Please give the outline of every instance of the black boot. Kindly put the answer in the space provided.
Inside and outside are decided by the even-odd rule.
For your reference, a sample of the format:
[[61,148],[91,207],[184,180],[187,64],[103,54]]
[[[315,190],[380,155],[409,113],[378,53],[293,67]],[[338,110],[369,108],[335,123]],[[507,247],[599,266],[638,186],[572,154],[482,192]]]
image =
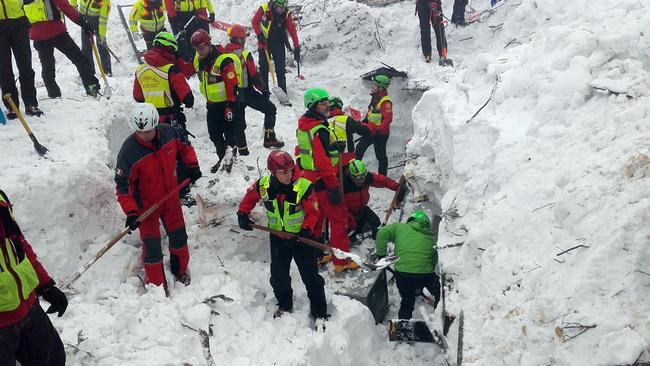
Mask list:
[[276,135],[273,129],[266,129],[265,132],[263,146],[266,148],[280,148],[284,147],[285,143],[282,141],[277,139]]
[[27,115],[40,117],[40,116],[44,114],[38,107],[33,105],[30,105],[26,107],[25,112]]

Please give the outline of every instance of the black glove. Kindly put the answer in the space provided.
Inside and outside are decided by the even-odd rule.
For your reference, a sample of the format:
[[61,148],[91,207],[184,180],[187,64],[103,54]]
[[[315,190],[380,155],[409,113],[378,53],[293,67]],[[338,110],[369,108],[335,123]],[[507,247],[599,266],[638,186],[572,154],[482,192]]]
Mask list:
[[46,312],[48,314],[58,313],[58,317],[60,317],[64,314],[66,310],[68,305],[68,301],[66,296],[59,288],[55,286],[54,280],[51,280],[48,284],[37,290],[37,294],[45,300],[50,303],[50,305]]
[[87,21],[84,17],[80,16],[78,20],[78,23],[81,28],[87,36],[88,37],[92,37],[94,34],[94,29]]
[[262,42],[265,43],[267,39],[266,38],[262,32],[261,34],[257,35],[257,38],[258,42]]
[[312,235],[312,233],[311,229],[307,228],[302,228],[297,235],[298,239],[299,238],[311,239]]
[[196,167],[192,167],[187,170],[187,174],[190,180],[190,183],[195,183],[198,179],[202,177],[202,173],[199,167],[198,166]]
[[133,215],[127,215],[127,217],[125,227],[127,227],[132,231],[136,230],[139,226],[140,224],[141,223],[137,221],[137,218],[140,217],[136,214],[131,214]]
[[300,46],[296,46],[294,49],[293,54],[294,60],[299,63],[300,63],[301,58],[300,57]]
[[210,13],[209,15],[209,19],[210,23],[214,23],[215,21],[215,15],[214,13]]
[[340,190],[338,188],[334,189],[330,189],[327,191],[328,197],[328,201],[333,205],[338,205],[342,202],[342,198]]
[[266,90],[263,90],[261,94],[268,100],[269,98],[270,100],[270,95],[271,95],[270,91],[268,89],[264,89]]
[[237,213],[239,227],[244,230],[251,231],[254,229],[250,225],[255,223],[251,220],[248,214],[245,213],[241,211]]

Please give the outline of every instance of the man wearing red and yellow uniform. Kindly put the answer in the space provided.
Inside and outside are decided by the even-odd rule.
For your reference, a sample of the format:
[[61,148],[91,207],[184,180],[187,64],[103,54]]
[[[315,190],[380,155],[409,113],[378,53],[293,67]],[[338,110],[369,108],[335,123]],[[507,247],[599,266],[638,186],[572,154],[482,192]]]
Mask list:
[[[210,139],[215,146],[219,161],[210,169],[214,173],[218,170],[229,146],[235,151],[237,146],[246,146],[246,142],[238,140],[238,136],[234,134],[235,129],[241,128],[240,106],[237,100],[237,90],[240,86],[238,76],[242,74],[242,66],[239,58],[234,54],[225,52],[222,48],[212,45],[210,35],[201,28],[192,35],[191,44],[196,51],[194,66],[197,71],[200,83],[200,91],[207,101],[207,123]],[[241,151],[242,155],[248,155],[248,150]]]
[[179,65],[186,63],[176,57],[178,46],[173,35],[167,32],[159,32],[153,42],[154,46],[144,54],[145,63],[139,66],[135,74],[135,79],[133,89],[133,97],[138,102],[152,103],[158,111],[161,123],[171,123],[185,133],[186,120],[181,103],[188,108],[192,108],[194,103],[194,97],[186,78]]
[[49,98],[61,97],[61,91],[56,81],[54,50],[55,48],[61,52],[76,66],[87,94],[96,97],[100,88],[98,80],[94,75],[93,67],[90,60],[84,56],[82,52],[67,32],[67,28],[63,20],[63,13],[83,29],[88,37],[93,36],[94,31],[90,24],[65,0],[35,0],[23,6],[24,11],[31,24],[29,35],[34,42],[34,47],[38,52],[42,68],[42,76]]
[[329,99],[330,105],[330,109],[328,121],[330,129],[334,137],[342,159],[341,163],[345,165],[350,161],[355,159],[354,134],[358,134],[362,136],[367,136],[371,134],[370,130],[366,125],[361,123],[350,116],[346,115],[343,111],[343,103],[341,99],[337,97],[332,97]]
[[260,73],[265,84],[268,85],[268,77],[269,67],[265,54],[267,54],[272,58],[274,62],[278,85],[282,90],[287,91],[286,85],[285,66],[286,56],[285,49],[285,45],[288,45],[287,32],[291,38],[293,43],[294,59],[300,63],[300,47],[295,24],[293,18],[291,11],[287,9],[287,0],[273,0],[261,5],[256,12],[252,20],[252,26],[258,40]]
[[371,135],[362,137],[356,147],[356,159],[362,160],[365,153],[370,145],[374,145],[375,155],[378,161],[378,172],[383,175],[387,175],[388,165],[388,160],[386,151],[386,147],[390,132],[390,125],[393,119],[392,102],[387,92],[390,81],[388,77],[384,75],[376,75],[373,80],[371,99],[366,117],[364,121],[371,131]]
[[6,194],[0,190],[0,356],[0,365],[16,365],[16,361],[25,366],[64,366],[66,357],[63,345],[56,330],[38,302],[39,295],[51,304],[47,311],[48,315],[57,312],[59,317],[63,315],[68,305],[66,296],[55,285],[25,238],[13,215],[12,206]]
[[178,36],[179,50],[180,56],[186,61],[191,61],[195,55],[195,51],[190,44],[190,38],[197,30],[202,29],[209,33],[208,22],[214,22],[214,10],[211,0],[164,0],[167,13],[173,33]]
[[373,240],[375,239],[377,231],[381,224],[379,217],[376,214],[368,205],[370,197],[369,187],[382,188],[387,188],[393,191],[398,190],[398,183],[395,181],[381,174],[373,173],[369,172],[361,160],[351,160],[343,170],[343,175],[344,197],[350,217],[350,228],[355,230],[351,237],[353,237],[364,232],[365,227],[369,226],[371,230]]
[[[333,139],[327,120],[329,113],[329,94],[323,89],[313,88],[306,91],[304,95],[304,106],[309,109],[299,118],[296,134],[300,158],[299,163],[304,177],[314,184],[317,200],[322,213],[321,219],[327,218],[330,226],[330,245],[344,251],[349,251],[348,225],[348,215],[337,176],[337,168],[340,158],[336,145],[331,143]],[[358,265],[352,261],[332,258],[336,272],[340,273],[347,269],[357,269]],[[320,227],[314,232],[321,233]]]
[[152,104],[140,103],[135,105],[131,112],[131,123],[136,131],[125,140],[118,154],[115,178],[117,199],[123,211],[127,215],[126,226],[133,230],[139,227],[141,238],[143,242],[143,257],[145,273],[145,283],[167,288],[163,266],[163,259],[159,226],[161,220],[169,239],[169,246],[171,271],[177,280],[187,285],[191,282],[188,271],[189,253],[187,242],[187,235],[179,197],[172,197],[144,221],[138,222],[137,217],[177,187],[176,163],[178,156],[188,168],[187,173],[192,183],[202,176],[194,149],[179,131],[167,124],[158,124],[158,112]]
[[[94,33],[97,37],[97,46],[100,57],[103,70],[108,76],[112,75],[112,70],[111,65],[110,54],[107,47],[107,24],[111,6],[110,0],[69,0],[71,5],[77,9],[81,15],[93,29]],[[82,52],[89,60],[93,60],[93,53],[89,36],[88,38],[82,29],[81,34]],[[93,68],[93,72],[95,71],[93,62],[90,62]]]
[[129,28],[136,42],[140,37],[140,33],[138,31],[138,24],[148,50],[153,47],[153,41],[157,34],[162,31],[165,31],[165,23],[166,19],[165,12],[165,3],[161,0],[138,0],[132,5],[132,10],[129,15]]

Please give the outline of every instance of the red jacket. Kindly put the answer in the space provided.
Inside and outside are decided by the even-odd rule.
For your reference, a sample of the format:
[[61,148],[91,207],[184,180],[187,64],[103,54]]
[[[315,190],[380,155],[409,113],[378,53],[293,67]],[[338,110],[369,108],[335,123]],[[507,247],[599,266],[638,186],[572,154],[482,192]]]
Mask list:
[[[185,75],[181,71],[177,63],[179,60],[174,57],[169,51],[161,47],[154,47],[144,53],[144,59],[147,64],[151,66],[160,67],[170,63],[175,64],[169,70],[168,76],[172,97],[174,104],[178,106],[181,102],[187,105],[193,105],[194,99],[191,89],[186,80]],[[139,81],[136,76],[133,87],[133,98],[138,102],[144,102],[145,98]],[[164,112],[160,114],[166,114]]]
[[[304,220],[302,224],[302,228],[307,228],[313,233],[320,216],[316,196],[313,190],[313,184],[306,194],[302,198],[301,202],[305,215]],[[259,179],[249,187],[239,206],[239,211],[248,214],[254,209],[258,202],[262,199],[259,190]],[[278,201],[278,207],[282,208],[287,195],[291,190],[292,186],[283,186],[273,177],[271,177],[271,186],[268,191],[269,197],[275,197]],[[298,176],[294,174],[294,177]]]
[[[0,243],[0,247],[5,257],[9,256],[4,245],[6,239],[10,239],[14,245],[15,249],[15,253],[10,254],[19,257],[19,260],[29,260],[31,263],[38,277],[39,283],[39,288],[49,284],[52,280],[45,269],[38,260],[36,255],[31,247],[24,237],[18,225],[9,213],[9,208],[6,206],[0,206]],[[15,310],[0,312],[0,329],[9,326],[21,320],[26,316],[36,300],[36,291],[34,291],[25,299],[21,299],[20,304]],[[4,192],[0,191],[0,194],[4,195],[6,201],[9,202]]]
[[69,4],[68,0],[42,0],[45,1],[49,1],[56,20],[45,21],[32,24],[29,30],[29,37],[34,41],[44,41],[55,37],[67,31],[64,21],[57,18],[60,16],[61,11],[70,19],[74,22],[79,25],[80,14],[76,9]]
[[[248,75],[249,87],[255,86],[255,88],[261,92],[266,90],[266,86],[262,79],[254,60],[252,53],[249,53],[245,61],[245,68]],[[225,52],[231,53],[239,49],[244,49],[244,46],[236,43],[229,43],[223,48]]]
[[[227,58],[221,63],[220,70],[220,74],[224,81],[226,89],[227,102],[235,102],[237,99],[236,90],[238,86],[238,81],[233,61],[229,58]],[[221,46],[213,45],[209,54],[204,58],[199,60],[199,70],[210,73],[218,56],[227,51]]]
[[[314,164],[318,171],[313,171],[302,169],[303,177],[315,184],[320,178],[324,184],[326,189],[330,190],[339,188],[339,183],[337,177],[337,168],[333,166],[327,152],[329,149],[329,129],[321,129],[312,141],[312,147]],[[307,132],[312,128],[320,124],[327,126],[327,120],[319,117],[309,111],[299,118],[298,125],[298,129]]]
[[[393,117],[392,106],[392,102],[386,101],[381,104],[380,109],[382,117],[381,124],[379,125],[375,125],[371,123],[366,123],[366,126],[371,130],[373,134],[383,135],[386,136],[390,134],[390,125],[392,121]],[[380,90],[379,92],[371,94],[372,98],[367,110],[369,110],[375,106],[379,101],[383,97],[387,95],[386,90]]]
[[261,26],[261,21],[271,21],[271,28],[269,31],[269,39],[274,38],[278,35],[283,37],[279,40],[284,44],[284,32],[279,31],[284,31],[288,32],[292,40],[294,48],[299,46],[299,42],[295,25],[291,11],[285,9],[279,22],[274,20],[275,15],[273,11],[272,12],[273,6],[269,1],[269,5],[265,13],[260,5],[252,20],[252,25],[254,32],[258,37],[263,34]]
[[[365,183],[359,187],[352,180],[349,174],[344,174],[344,179],[343,183],[344,187],[344,198],[349,212],[356,220],[363,211],[363,208],[367,206],[370,197],[369,192],[369,187],[383,188],[387,188],[393,191],[396,191],[398,187],[398,182],[378,173],[367,173]],[[347,170],[347,167],[343,169]]]
[[[167,193],[176,188],[178,184],[176,172],[176,164],[178,155],[188,167],[198,167],[198,161],[194,149],[180,134],[175,128],[167,124],[159,124],[157,128],[157,138],[150,143],[142,141],[135,132],[125,140],[118,155],[115,178],[117,199],[121,206],[124,213],[128,215],[141,213],[158,201]],[[169,205],[180,204],[179,199],[167,201]]]

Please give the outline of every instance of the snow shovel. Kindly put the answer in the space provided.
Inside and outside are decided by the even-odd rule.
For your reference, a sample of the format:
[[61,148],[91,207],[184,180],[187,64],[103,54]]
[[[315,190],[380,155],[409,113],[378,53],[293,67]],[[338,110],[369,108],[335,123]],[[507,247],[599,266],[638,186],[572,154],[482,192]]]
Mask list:
[[278,99],[280,103],[284,106],[291,106],[288,95],[278,86],[276,77],[274,63],[272,66],[269,53],[267,48],[265,46],[264,51],[266,60],[269,71],[271,74],[274,86],[271,88],[273,93]]
[[389,341],[409,342],[414,342],[435,343],[435,340],[425,321],[421,320],[407,319],[394,319],[389,320],[388,327]]
[[384,225],[387,224],[390,217],[395,210],[400,207],[405,196],[406,183],[406,179],[403,174],[400,178],[397,189],[391,202],[389,209],[387,210],[384,222]]
[[10,94],[8,93],[3,96],[10,106],[13,112],[16,114],[25,130],[33,143],[34,148],[38,154],[44,157],[48,151],[46,147],[40,144],[30,128],[24,118],[22,114],[13,101]]
[[107,99],[110,99],[112,95],[112,91],[109,84],[100,59],[99,53],[97,49],[96,43],[93,36],[92,35],[88,38],[90,38],[90,42],[92,47],[93,53],[101,75],[105,84],[105,90],[106,88],[104,95]]
[[[110,249],[125,236],[131,232],[129,227],[125,227],[122,231],[110,240],[94,257],[67,279],[64,282],[61,288],[68,288],[75,282],[96,262]],[[177,196],[179,191],[189,184],[189,178],[184,180],[181,184],[168,193],[156,203],[149,208],[137,218],[136,222],[140,223],[147,218],[168,200],[172,197]]]
[[400,259],[398,257],[385,257],[375,263],[369,261],[362,258],[358,255],[340,250],[340,249],[331,247],[311,239],[296,236],[297,235],[255,224],[251,224],[251,227],[258,230],[268,232],[285,239],[296,239],[301,242],[330,254],[340,259],[349,259],[355,262],[364,269],[370,271],[381,270]]
[[356,294],[344,293],[336,293],[338,294],[346,296],[358,301],[368,307],[372,314],[376,324],[383,322],[389,308],[386,269],[382,269],[366,296]]

